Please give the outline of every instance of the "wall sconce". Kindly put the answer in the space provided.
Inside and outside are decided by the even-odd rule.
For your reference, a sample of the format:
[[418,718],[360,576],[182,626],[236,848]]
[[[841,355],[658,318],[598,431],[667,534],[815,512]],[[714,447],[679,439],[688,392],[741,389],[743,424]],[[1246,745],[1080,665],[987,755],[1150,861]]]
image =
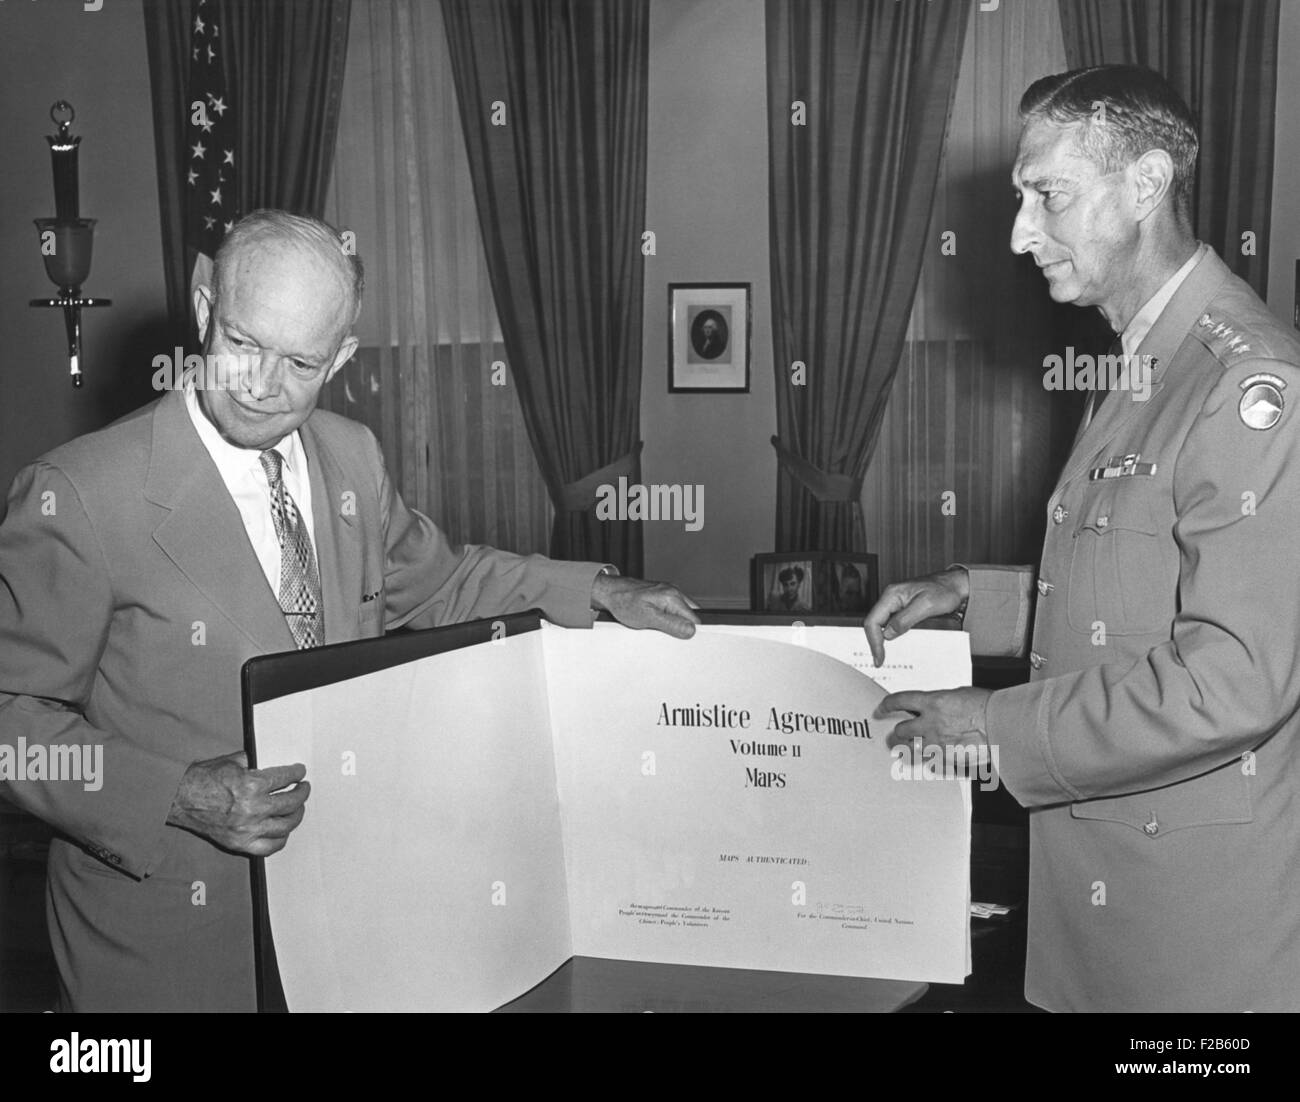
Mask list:
[[47,274],[59,291],[57,298],[31,299],[29,306],[63,309],[68,343],[71,379],[74,387],[82,387],[81,356],[81,308],[111,306],[110,299],[81,297],[81,286],[87,277],[91,266],[95,220],[79,218],[78,171],[78,147],[81,139],[70,134],[70,126],[76,114],[68,102],[60,100],[51,107],[50,116],[58,127],[58,134],[46,136],[50,145],[56,202],[56,217],[34,220],[40,236],[42,254]]

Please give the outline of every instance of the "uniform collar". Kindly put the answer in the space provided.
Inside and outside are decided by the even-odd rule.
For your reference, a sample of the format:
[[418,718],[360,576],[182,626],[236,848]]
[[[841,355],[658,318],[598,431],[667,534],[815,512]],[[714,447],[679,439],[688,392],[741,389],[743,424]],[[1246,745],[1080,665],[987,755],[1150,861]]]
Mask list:
[[[1139,346],[1143,361],[1149,356],[1150,396],[1154,397],[1165,385],[1175,354],[1189,336],[1197,319],[1232,277],[1231,272],[1210,246],[1200,245],[1189,275],[1175,274],[1175,278],[1182,277],[1168,301],[1159,312]],[[1145,404],[1129,401],[1104,403],[1100,412],[1078,435],[1058,481],[1058,489],[1084,472],[1102,447],[1119,434],[1125,421]]]
[[1199,243],[1192,255],[1140,309],[1123,331],[1121,338],[1124,355],[1133,356],[1174,295],[1204,256],[1208,247],[1203,243]]

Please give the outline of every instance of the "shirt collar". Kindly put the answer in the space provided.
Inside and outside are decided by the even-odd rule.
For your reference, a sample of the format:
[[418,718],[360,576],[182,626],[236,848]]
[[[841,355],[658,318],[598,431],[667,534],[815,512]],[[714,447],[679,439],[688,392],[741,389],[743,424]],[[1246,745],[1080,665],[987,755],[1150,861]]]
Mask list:
[[[261,469],[260,456],[262,449],[237,447],[224,439],[199,406],[196,389],[193,378],[186,381],[184,393],[186,408],[202,442],[220,470],[227,471],[242,471],[246,469]],[[301,443],[299,434],[296,430],[272,446],[282,457],[287,471],[300,478],[306,473],[305,452]]]
[[1140,309],[1121,334],[1123,351],[1128,357],[1134,354],[1174,295],[1205,254],[1207,245],[1199,243],[1192,255]]

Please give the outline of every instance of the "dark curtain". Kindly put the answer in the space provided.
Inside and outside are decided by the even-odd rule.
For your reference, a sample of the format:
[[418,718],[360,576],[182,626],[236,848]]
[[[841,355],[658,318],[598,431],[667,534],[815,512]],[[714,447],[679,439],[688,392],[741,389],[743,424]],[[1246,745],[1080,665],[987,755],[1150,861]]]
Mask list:
[[239,213],[269,207],[322,217],[336,142],[352,0],[208,0],[226,8],[227,47],[233,65],[231,85],[237,117]]
[[186,260],[184,209],[191,99],[196,98],[187,83],[195,20],[205,17],[221,26],[225,79],[235,116],[236,201],[229,211],[233,217],[263,206],[322,216],[334,152],[345,63],[351,0],[189,0],[145,0],[144,14],[153,103],[163,235],[164,264],[169,314],[178,334],[188,335],[190,270]]
[[639,522],[597,519],[594,507],[599,484],[639,481],[638,439],[642,321],[648,59],[648,0],[596,4],[588,0],[442,0],[446,29],[488,266],[501,329],[528,430],[556,511],[549,550],[553,557],[611,562],[630,575],[642,573],[643,543]]
[[[1200,148],[1193,211],[1194,227],[1198,237],[1212,246],[1238,275],[1249,282],[1261,297],[1266,297],[1273,161],[1279,0],[1059,0],[1067,61],[1070,68],[1117,63],[1144,65],[1161,73],[1187,102],[1199,123]],[[1243,253],[1243,232],[1254,233],[1254,249]]]
[[776,527],[776,550],[864,550],[860,491],[898,364],[925,249],[939,245],[926,237],[970,6],[961,0],[914,3],[860,3],[855,0],[767,0],[771,269],[779,464]]
[[189,117],[186,89],[191,32],[189,4],[166,0],[145,0],[143,9],[151,91],[162,232],[164,276],[168,314],[174,347],[187,344],[189,275],[186,263],[184,235],[185,222],[186,128]]

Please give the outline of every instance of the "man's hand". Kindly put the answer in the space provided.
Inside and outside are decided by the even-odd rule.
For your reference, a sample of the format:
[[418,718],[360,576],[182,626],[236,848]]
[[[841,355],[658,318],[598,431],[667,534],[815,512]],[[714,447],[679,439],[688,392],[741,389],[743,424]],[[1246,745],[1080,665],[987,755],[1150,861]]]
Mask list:
[[962,609],[969,595],[969,575],[965,568],[959,567],[928,576],[893,584],[887,587],[865,618],[864,627],[875,666],[881,666],[884,661],[884,641],[898,637],[924,620],[953,613]]
[[918,739],[921,746],[961,747],[972,746],[980,748],[982,758],[987,755],[989,744],[985,726],[987,702],[991,694],[988,690],[969,687],[959,689],[933,692],[905,691],[888,695],[879,704],[877,714],[902,711],[912,713],[914,718],[899,722],[887,740],[888,747],[913,746]]
[[694,610],[694,603],[671,584],[612,575],[600,574],[594,580],[591,599],[593,608],[610,612],[621,624],[636,629],[651,628],[682,639],[691,638],[700,620]]
[[[167,822],[197,834],[232,852],[261,857],[277,852],[285,846],[289,833],[301,823],[311,784],[305,781],[305,765],[297,764],[260,770],[248,770],[246,755],[242,752],[191,764],[183,776]],[[290,791],[275,791],[294,784]]]

